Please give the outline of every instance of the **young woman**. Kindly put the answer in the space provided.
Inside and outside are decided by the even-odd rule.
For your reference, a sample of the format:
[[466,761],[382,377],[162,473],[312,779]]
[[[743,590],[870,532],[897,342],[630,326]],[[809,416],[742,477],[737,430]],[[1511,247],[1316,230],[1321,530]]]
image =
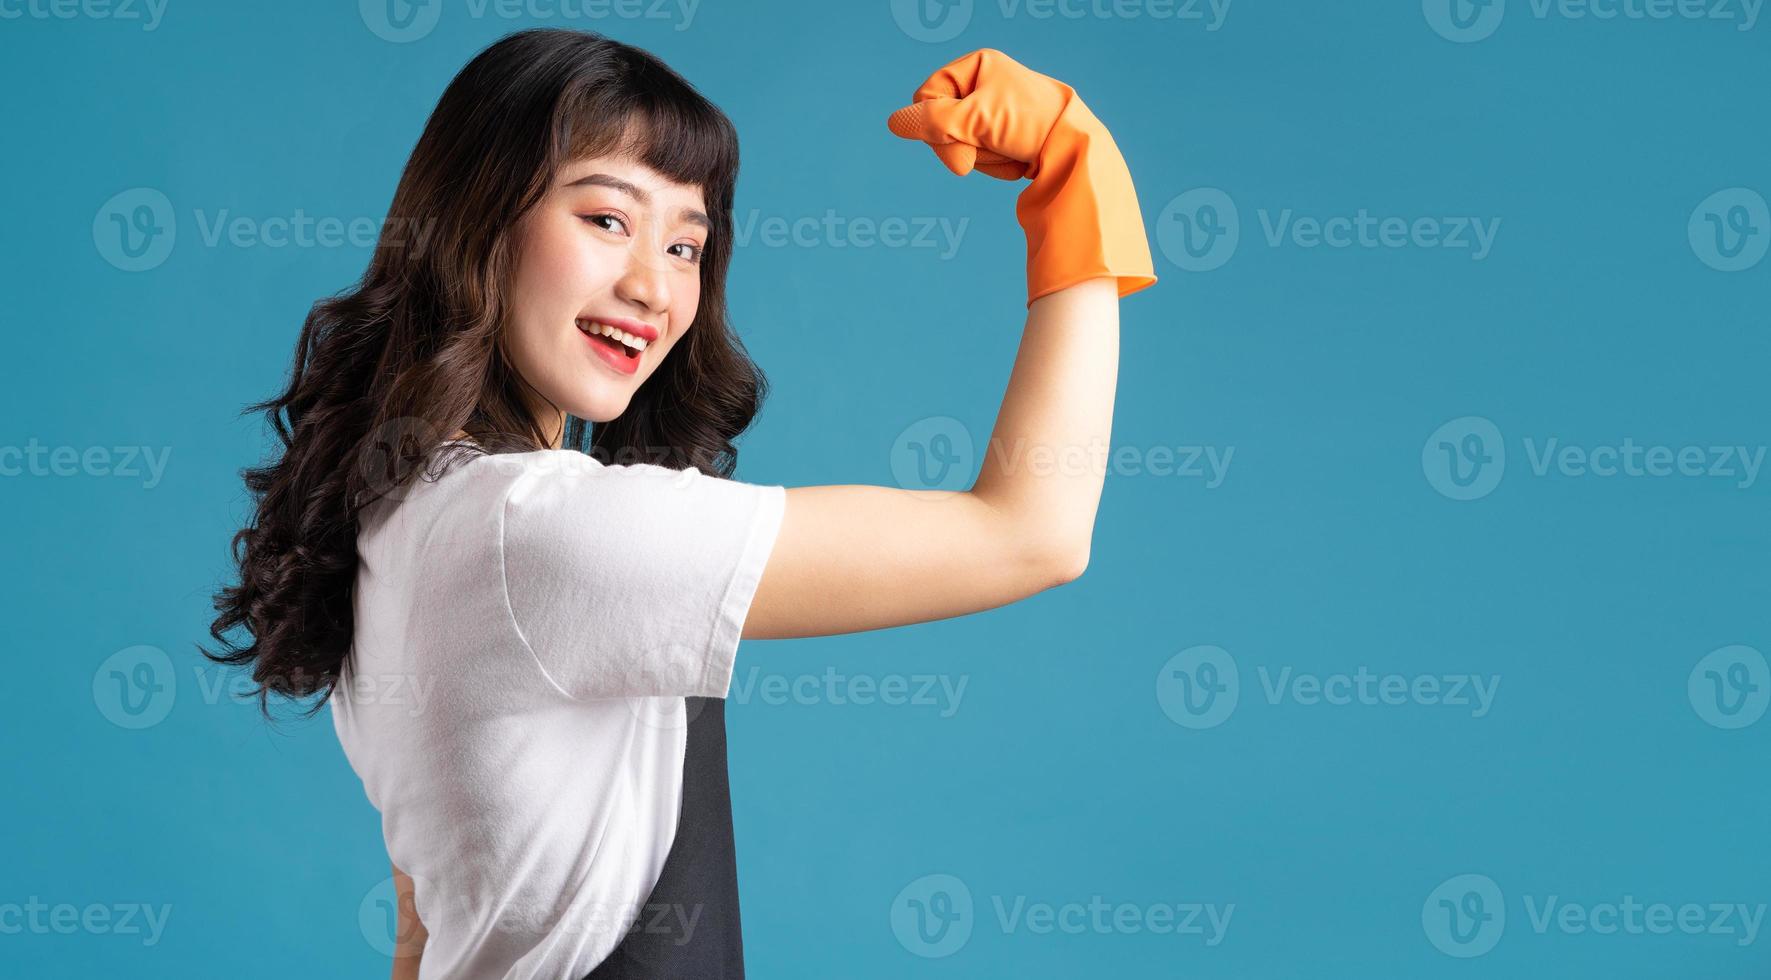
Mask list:
[[265,411],[282,444],[280,458],[244,473],[257,513],[233,541],[240,581],[217,594],[213,660],[251,666],[262,711],[268,694],[330,703],[337,735],[381,820],[401,905],[396,978],[740,978],[743,973],[722,711],[740,638],[808,637],[893,627],[995,608],[1076,578],[1087,564],[1114,398],[1119,297],[1155,282],[1130,176],[1110,136],[1069,87],[986,48],[943,66],[888,123],[896,135],[927,143],[952,171],[1030,180],[1017,208],[1029,245],[1025,332],[981,472],[963,493],[848,485],[794,488],[734,481],[735,439],[755,417],[766,386],[729,325],[724,297],[739,149],[728,118],[651,54],[588,32],[535,29],[506,37],[476,56],[445,90],[405,168],[377,254],[356,289],[316,304],[300,336],[288,389],[248,410]]

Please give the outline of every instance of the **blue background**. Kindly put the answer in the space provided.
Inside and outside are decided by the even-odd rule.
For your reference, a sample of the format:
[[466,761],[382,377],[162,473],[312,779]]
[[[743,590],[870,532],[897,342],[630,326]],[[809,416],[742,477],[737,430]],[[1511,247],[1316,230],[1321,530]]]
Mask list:
[[[449,0],[424,35],[393,42],[371,6],[171,1],[158,25],[91,15],[0,19],[0,82],[7,118],[3,446],[150,447],[170,454],[163,478],[16,472],[1,478],[10,682],[0,688],[9,758],[0,883],[0,972],[16,976],[367,976],[387,970],[373,914],[389,873],[378,825],[324,715],[272,732],[195,652],[248,502],[237,475],[270,445],[258,421],[235,413],[280,387],[306,309],[361,273],[369,248],[207,244],[198,221],[309,216],[380,219],[426,115],[454,71],[496,36],[538,23],[599,29],[661,55],[732,115],[744,142],[738,216],[967,220],[958,249],[742,244],[730,278],[734,322],[774,386],[737,473],[752,483],[891,483],[909,426],[948,415],[982,446],[1008,376],[1022,319],[1024,247],[1009,183],[953,176],[883,124],[930,71],[983,45],[1072,83],[1113,132],[1135,176],[1161,283],[1125,301],[1114,445],[1233,450],[1224,479],[1116,471],[1106,486],[1088,573],[1076,583],[989,613],[870,634],[743,645],[737,678],[942,676],[967,683],[958,707],[735,697],[729,717],[747,962],[754,977],[1760,977],[1771,969],[1767,935],[1593,933],[1532,925],[1543,903],[1771,903],[1771,720],[1732,728],[1686,682],[1706,653],[1732,644],[1771,650],[1766,484],[1714,476],[1612,476],[1532,467],[1529,446],[1762,446],[1768,441],[1771,260],[1728,272],[1686,230],[1715,191],[1748,208],[1771,190],[1769,22],[1592,17],[1514,0],[1462,41],[1428,5],[1236,1],[1219,22],[1115,16],[1048,17],[984,0],[947,12],[952,38],[926,42],[890,3],[702,3],[692,19],[503,16]],[[1294,215],[1498,219],[1492,250],[1305,246],[1263,232],[1288,207]],[[1327,705],[1267,694],[1263,676],[1353,674],[1500,677],[1491,711],[1433,703]],[[995,905],[1089,903],[1235,905],[1222,939],[1089,927],[1073,934],[1001,922]],[[1240,214],[1235,254],[1211,270],[1156,242],[1170,202],[1196,187],[1222,190]],[[112,196],[137,187],[163,193],[177,219],[176,245],[153,269],[125,271],[101,233]],[[1504,441],[1505,476],[1478,500],[1448,496],[1428,439],[1447,421],[1475,416]],[[1173,709],[1171,658],[1204,644],[1222,648],[1240,679],[1235,710],[1207,725]],[[1434,889],[1463,874],[1485,875],[1504,898],[1505,931],[1444,953]],[[171,906],[163,936],[16,928],[31,897],[48,904]],[[896,932],[926,875],[953,875],[971,898],[970,935],[947,952]],[[165,652],[156,724],[120,725],[106,658],[142,644]],[[1763,711],[1765,660],[1745,657],[1744,675]],[[927,329],[935,354],[906,355],[905,327]]]

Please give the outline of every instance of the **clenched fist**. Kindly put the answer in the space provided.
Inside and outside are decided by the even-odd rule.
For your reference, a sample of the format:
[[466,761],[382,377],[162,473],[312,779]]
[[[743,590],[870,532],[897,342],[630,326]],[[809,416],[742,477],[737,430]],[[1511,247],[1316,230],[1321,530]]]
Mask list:
[[1092,277],[1116,276],[1121,297],[1157,282],[1131,176],[1110,134],[1069,85],[1025,67],[999,50],[985,48],[969,53],[938,69],[915,92],[912,103],[891,114],[887,127],[897,136],[926,142],[949,169],[962,176],[975,169],[1004,180],[1032,180],[1017,200],[1017,217],[1028,239],[1028,302]]

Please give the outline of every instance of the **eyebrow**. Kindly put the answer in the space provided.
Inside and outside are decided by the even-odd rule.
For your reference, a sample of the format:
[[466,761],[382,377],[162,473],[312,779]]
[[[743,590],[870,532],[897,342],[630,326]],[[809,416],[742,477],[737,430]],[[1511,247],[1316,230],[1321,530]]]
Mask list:
[[[594,185],[608,187],[626,194],[643,204],[649,204],[651,198],[646,191],[628,181],[604,173],[593,173],[569,182],[566,187],[573,187]],[[702,211],[685,207],[678,213],[679,220],[695,224],[711,232],[711,224],[707,215]]]

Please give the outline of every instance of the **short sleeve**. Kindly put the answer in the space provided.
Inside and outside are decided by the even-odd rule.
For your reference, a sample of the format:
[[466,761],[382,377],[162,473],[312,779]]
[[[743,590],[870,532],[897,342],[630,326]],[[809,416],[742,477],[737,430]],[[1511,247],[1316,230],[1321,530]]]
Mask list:
[[784,486],[736,482],[691,469],[676,470],[652,464],[604,465],[574,450],[551,450],[529,455],[535,460],[511,481],[501,509],[500,556],[512,624],[549,683],[573,699],[667,696],[727,696],[742,627],[782,521],[785,504]]

